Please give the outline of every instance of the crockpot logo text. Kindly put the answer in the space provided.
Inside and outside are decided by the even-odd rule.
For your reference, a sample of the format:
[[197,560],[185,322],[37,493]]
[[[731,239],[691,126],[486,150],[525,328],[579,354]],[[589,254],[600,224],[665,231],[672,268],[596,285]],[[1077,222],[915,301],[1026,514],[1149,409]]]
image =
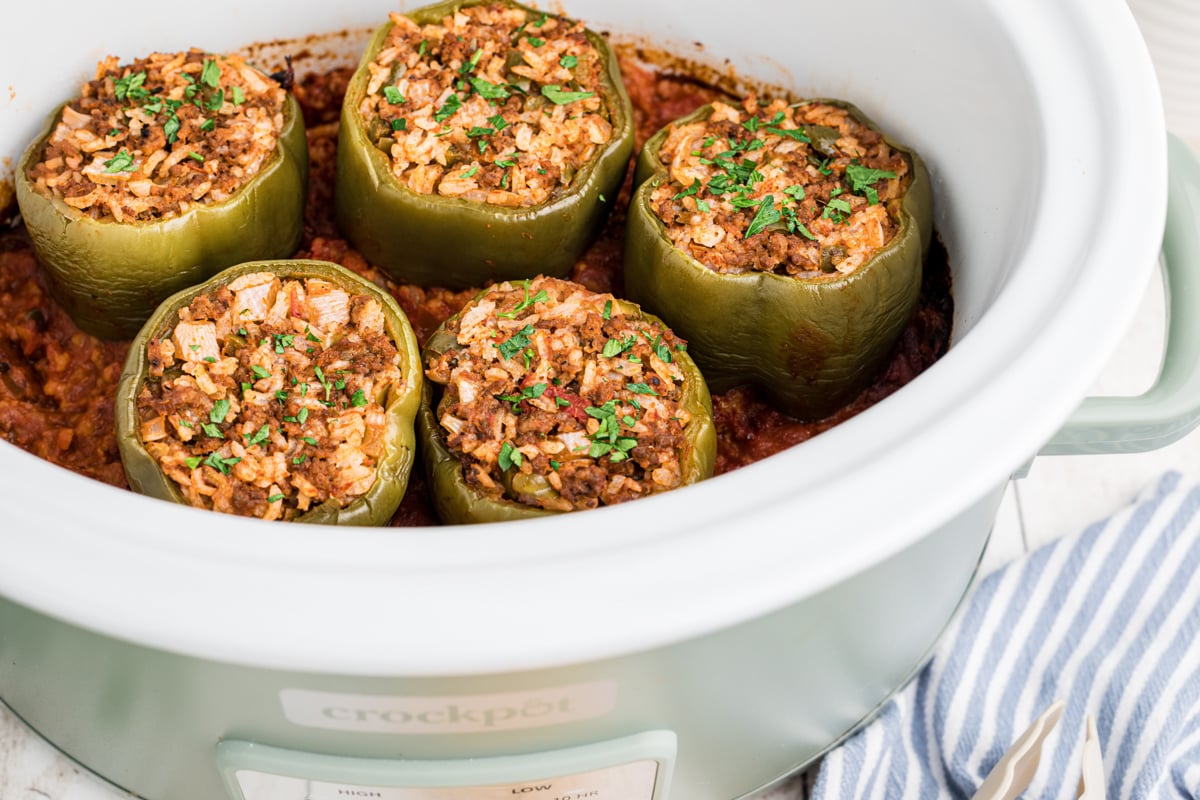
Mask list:
[[279,693],[285,717],[294,724],[308,727],[367,732],[426,734],[503,731],[562,724],[607,715],[616,705],[616,687],[612,681],[597,681],[531,691],[455,696],[410,696],[345,694],[286,688]]

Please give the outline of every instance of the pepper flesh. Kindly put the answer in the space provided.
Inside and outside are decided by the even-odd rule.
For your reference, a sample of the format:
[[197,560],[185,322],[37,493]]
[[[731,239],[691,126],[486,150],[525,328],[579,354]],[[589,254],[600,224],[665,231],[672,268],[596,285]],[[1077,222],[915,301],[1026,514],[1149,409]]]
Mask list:
[[188,306],[196,296],[210,293],[244,275],[266,271],[284,278],[321,278],[355,294],[367,294],[383,307],[384,327],[400,355],[404,383],[400,392],[390,391],[383,406],[388,422],[384,455],[378,460],[376,481],[365,494],[343,507],[333,498],[298,517],[295,522],[342,525],[386,526],[404,497],[415,456],[414,422],[420,407],[423,378],[418,344],[408,319],[390,295],[345,268],[329,262],[301,260],[276,260],[244,263],[227,269],[200,285],[183,290],[162,303],[133,340],[118,386],[114,409],[117,441],[128,482],[133,491],[172,502],[188,504],[173,481],[167,476],[141,442],[137,398],[150,372],[146,343],[174,328],[180,309]]
[[61,201],[36,192],[26,177],[30,166],[37,160],[62,111],[62,105],[49,116],[43,129],[25,152],[15,175],[16,191],[21,213],[41,263],[46,267],[55,298],[81,330],[104,339],[127,339],[139,330],[156,306],[170,295],[207,278],[222,269],[252,259],[284,258],[296,251],[303,231],[303,212],[307,189],[308,155],[302,112],[296,99],[289,93],[284,105],[284,121],[274,155],[233,196],[219,203],[200,204],[172,219],[138,222],[92,219]]
[[[910,160],[913,179],[901,202],[898,229],[892,240],[853,272],[794,277],[767,272],[717,273],[674,246],[650,204],[650,195],[658,185],[669,182],[669,173],[658,154],[671,126],[651,137],[640,152],[626,231],[625,278],[627,296],[656,313],[689,342],[689,350],[715,392],[723,392],[743,384],[755,385],[779,410],[803,420],[821,419],[849,402],[877,376],[915,308],[919,295],[923,262],[932,232],[932,199],[929,176],[918,154],[884,137],[885,142]],[[852,104],[833,100],[815,101],[844,108],[864,126],[879,129]],[[713,107],[706,106],[672,124],[682,125],[708,117]]]
[[[587,30],[588,39],[607,62],[600,89],[613,127],[612,137],[601,151],[579,169],[571,185],[538,206],[508,208],[451,197],[417,194],[401,184],[392,174],[388,156],[372,143],[358,110],[369,80],[368,65],[375,59],[393,26],[389,21],[375,33],[347,89],[340,122],[335,200],[338,223],[345,235],[366,258],[403,282],[462,289],[501,279],[566,275],[603,225],[622,182],[633,150],[633,110],[620,78],[616,56],[601,36]],[[460,8],[484,4],[488,0],[453,0],[416,10],[406,15],[419,24],[435,23]],[[540,13],[516,3],[504,2],[507,6]]]
[[[435,511],[444,524],[469,524],[527,519],[562,513],[506,499],[493,499],[467,485],[460,460],[447,446],[443,430],[437,418],[438,394],[431,381],[426,381],[417,421],[423,461]],[[716,435],[710,394],[703,375],[686,351],[677,351],[673,356],[684,375],[683,407],[693,415],[686,433],[687,451],[681,456],[682,486],[712,477],[716,459]],[[458,347],[456,339],[443,325],[428,340],[423,351],[423,364],[432,355],[448,352]],[[616,300],[618,310],[628,317],[662,325],[662,321],[628,301]],[[545,480],[518,489],[525,494],[554,493],[554,489]]]

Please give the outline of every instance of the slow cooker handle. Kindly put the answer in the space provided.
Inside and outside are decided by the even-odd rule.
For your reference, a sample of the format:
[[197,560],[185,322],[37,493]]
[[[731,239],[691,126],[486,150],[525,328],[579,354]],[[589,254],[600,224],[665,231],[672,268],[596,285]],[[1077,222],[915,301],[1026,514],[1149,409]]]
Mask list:
[[1161,256],[1167,292],[1167,335],[1162,367],[1155,383],[1146,393],[1135,397],[1088,397],[1039,454],[1046,455],[1137,453],[1158,449],[1181,439],[1200,423],[1200,305],[1200,159],[1179,139],[1169,134],[1168,149],[1169,172],[1167,217]]

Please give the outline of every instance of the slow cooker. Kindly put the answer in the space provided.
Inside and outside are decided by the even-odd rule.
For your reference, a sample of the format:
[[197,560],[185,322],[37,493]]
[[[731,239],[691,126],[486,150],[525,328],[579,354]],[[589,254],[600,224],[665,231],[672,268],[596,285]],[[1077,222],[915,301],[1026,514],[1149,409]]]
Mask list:
[[[467,528],[334,530],[233,519],[158,502],[87,480],[0,442],[6,512],[0,536],[0,696],[24,720],[80,763],[134,794],[155,800],[346,798],[469,800],[519,796],[577,800],[730,800],[748,795],[799,769],[860,724],[919,666],[970,583],[1007,479],[1038,452],[1111,452],[1159,447],[1188,431],[1199,419],[1200,167],[1181,145],[1168,142],[1152,67],[1131,15],[1120,0],[926,0],[918,5],[866,0],[844,17],[814,3],[568,0],[563,9],[619,41],[647,43],[801,95],[846,98],[924,155],[935,181],[936,226],[950,253],[956,303],[954,345],[932,369],[872,409],[798,447],[730,474],[656,498],[566,517]],[[199,46],[218,51],[271,41],[252,52],[267,62],[293,52],[299,70],[350,62],[393,3],[211,2],[194,6],[99,7],[81,2],[13,5],[0,35],[0,69],[11,85],[0,98],[0,151],[9,170],[50,109],[73,92],[102,56]],[[1145,397],[1082,400],[1131,318],[1152,269],[1165,262],[1171,291],[1170,330],[1162,377]]]

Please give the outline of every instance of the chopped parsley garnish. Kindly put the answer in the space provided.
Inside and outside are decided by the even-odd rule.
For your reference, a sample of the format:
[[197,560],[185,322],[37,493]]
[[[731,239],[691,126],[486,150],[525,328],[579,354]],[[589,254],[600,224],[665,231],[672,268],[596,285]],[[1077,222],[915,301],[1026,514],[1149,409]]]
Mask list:
[[301,437],[301,441],[302,441],[309,445],[316,446],[318,442],[314,437]]
[[229,400],[223,399],[215,401],[209,415],[210,421],[214,423],[220,423],[224,421],[230,408]]
[[393,131],[405,131],[407,128],[407,122],[406,118],[392,119],[390,124]]
[[596,93],[588,91],[567,91],[558,86],[550,85],[543,85],[541,88],[541,94],[557,105],[562,105],[592,97]]
[[203,457],[197,456],[193,456],[185,459],[185,463],[188,468],[192,470],[196,469],[203,461]]
[[556,406],[561,407],[571,407],[571,402],[560,396],[556,396],[555,399]]
[[605,304],[602,313],[602,318],[607,321],[611,319],[612,307],[613,307],[612,300],[610,299],[605,301]]
[[180,121],[173,116],[165,122],[163,128],[166,139],[168,144],[174,144],[177,139],[178,132],[180,128]]
[[632,382],[627,385],[628,390],[636,394],[643,394],[647,395],[658,396],[658,393],[651,387],[644,383],[636,383]]
[[368,402],[363,389],[358,389],[353,394],[350,401],[351,406],[356,407],[364,407]]
[[698,210],[703,213],[707,213],[712,209],[708,201],[701,199],[696,199],[696,205]]
[[209,111],[217,111],[224,105],[224,92],[222,89],[218,89],[215,93],[211,95],[208,101],[204,104],[204,108]]
[[388,85],[383,88],[383,92],[387,101],[391,104],[402,104],[406,102],[405,97],[395,85]]
[[260,444],[268,439],[270,435],[270,429],[268,424],[263,424],[253,436],[248,436],[242,435],[246,438],[248,447]]
[[460,175],[460,179],[467,179],[473,177],[479,170],[479,166],[476,164],[469,169]]
[[851,211],[851,206],[847,201],[837,198],[829,200],[821,216],[826,219],[830,219],[836,223],[844,222]]
[[314,366],[314,373],[317,379],[325,391],[325,400],[328,402],[332,388],[323,371],[320,366]]
[[538,19],[532,23],[534,27],[539,28],[543,27],[548,20],[548,16],[546,13],[542,13]]
[[240,86],[233,86],[231,90],[232,101],[234,105],[240,105],[245,102],[245,99],[243,91]]
[[871,206],[879,203],[878,191],[871,186],[879,180],[894,179],[898,176],[894,172],[874,169],[857,164],[849,164],[846,169],[845,175],[851,186],[851,190],[856,193],[863,194]]
[[308,459],[306,454],[301,455],[293,458],[291,463],[294,465],[298,465],[302,464]]
[[427,40],[422,40],[419,45],[418,50],[418,56],[423,56],[427,50],[428,44]]
[[115,157],[104,162],[105,169],[105,173],[109,174],[128,171],[133,166],[134,160],[127,150],[122,148]]
[[201,82],[210,87],[215,89],[219,87],[220,69],[214,59],[206,59],[203,63],[200,79]]
[[805,188],[802,186],[795,183],[784,188],[783,192],[786,196],[791,197],[794,201],[799,202],[805,198]]
[[147,76],[143,70],[118,79],[114,81],[114,93],[117,100],[122,101],[129,99],[137,101],[146,97],[150,94],[143,86]]
[[[477,77],[472,77],[468,79],[471,86],[479,94],[486,99],[491,100],[495,100],[508,98],[510,94],[503,86],[492,83],[484,79]],[[440,121],[446,117],[438,118],[435,114],[435,119]]]
[[773,195],[766,195],[758,205],[758,208],[747,229],[744,238],[748,238],[759,233],[769,226],[780,221],[781,213],[775,208]]
[[271,372],[262,366],[256,365],[252,365],[251,370],[254,376],[259,379],[264,379],[271,376]]
[[313,342],[320,343],[322,340],[313,334],[310,327],[306,325],[305,332],[305,340]]
[[534,328],[530,325],[526,325],[519,331],[506,341],[498,345],[501,356],[506,360],[510,360],[515,356],[530,346],[530,336],[534,334]]
[[230,472],[230,468],[243,460],[239,457],[223,458],[216,452],[212,452],[202,463],[217,470],[222,474],[227,476]]
[[769,126],[764,129],[769,133],[807,143],[812,141],[803,128],[789,129],[785,129],[773,126]]
[[200,125],[200,129],[205,132],[211,132],[215,127],[215,119],[209,118],[204,120]]
[[509,442],[505,441],[502,446],[498,456],[498,461],[499,465],[503,471],[507,471],[514,466],[520,467],[524,459],[524,455]]
[[282,493],[277,493],[271,495],[266,498],[267,502],[272,504],[281,500],[285,497]]
[[637,340],[636,335],[632,335],[622,340],[612,339],[607,340],[601,354],[604,358],[613,358],[629,350],[636,344]]
[[496,314],[498,318],[513,319],[522,311],[539,302],[544,302],[549,299],[545,290],[539,290],[536,295],[531,297],[529,293],[529,280],[524,280],[524,297],[511,311]]
[[536,383],[532,385],[524,388],[519,395],[497,395],[496,399],[511,404],[513,412],[517,414],[519,404],[524,400],[540,398],[545,392],[547,388],[547,383]]
[[678,200],[684,197],[696,195],[700,190],[702,186],[699,178],[696,178],[692,185],[687,188],[680,191],[673,196],[672,200]]
[[571,69],[577,66],[578,60],[576,56],[568,54],[561,57],[559,61],[560,66],[567,69]]
[[526,36],[527,40],[533,48],[540,48],[545,44],[545,40],[537,37],[531,36]]
[[214,424],[210,423],[202,423],[201,428],[205,435],[214,438],[223,439],[224,436],[220,429]]
[[188,157],[200,163],[204,163],[204,156],[193,151],[188,151]]
[[446,101],[435,113],[433,119],[438,122],[442,122],[451,116],[461,108],[462,104],[461,98],[456,94],[451,94]]

